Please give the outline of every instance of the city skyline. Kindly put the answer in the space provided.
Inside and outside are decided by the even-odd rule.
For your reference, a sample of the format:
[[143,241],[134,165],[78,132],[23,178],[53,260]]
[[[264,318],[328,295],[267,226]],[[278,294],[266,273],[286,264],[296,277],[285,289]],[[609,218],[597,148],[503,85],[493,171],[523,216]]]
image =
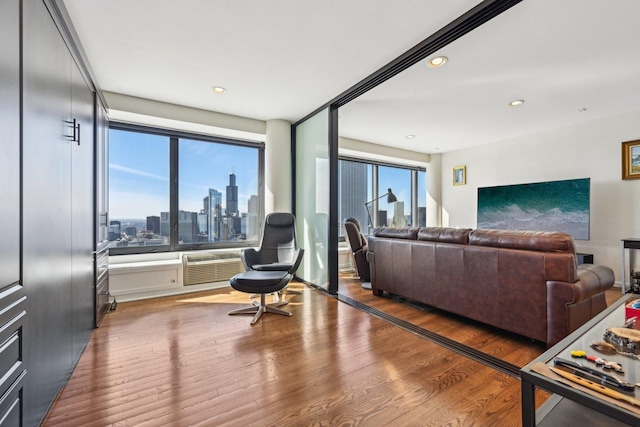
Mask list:
[[[247,212],[241,212],[238,208],[236,174],[230,173],[228,179],[228,184],[226,188],[226,204],[222,205],[223,197],[221,192],[210,188],[207,195],[203,198],[201,208],[196,211],[178,210],[178,238],[182,243],[205,242],[215,242],[257,238],[258,204],[258,195],[251,195],[247,204]],[[112,218],[109,224],[109,240],[114,241],[139,242],[138,236],[142,237],[144,245],[155,244],[166,244],[165,238],[170,237],[170,211],[160,211],[159,216],[151,215],[146,217],[146,223],[141,219],[122,219]]]
[[[144,220],[148,216],[157,215],[161,212],[169,210],[169,137],[151,134],[111,129],[109,133],[110,142],[109,159],[109,201],[110,219]],[[180,139],[179,150],[179,209],[184,211],[199,212],[202,207],[203,194],[207,195],[210,188],[222,193],[223,208],[226,208],[226,190],[230,174],[235,173],[238,190],[237,198],[239,211],[247,212],[249,198],[258,192],[258,157],[256,148],[186,139]],[[248,169],[255,172],[244,175],[237,173]]]
[[[146,224],[146,218],[169,211],[170,140],[168,136],[145,133],[110,129],[109,175],[109,218],[127,224]],[[180,138],[178,145],[178,211],[201,214],[204,200],[212,191],[218,195],[222,214],[230,210],[239,216],[250,211],[249,200],[258,195],[258,150],[254,147],[247,147],[207,141]],[[403,205],[404,214],[410,221],[411,193],[410,179],[411,173],[408,169],[385,166],[378,166],[380,189],[382,193],[391,187],[401,204],[388,206],[385,198],[378,200],[378,215],[386,212],[390,222],[396,209]],[[350,199],[357,195],[354,200],[340,199],[347,209],[341,213],[357,216],[364,227],[368,221],[364,203],[375,196],[370,195],[371,188],[370,175],[366,173],[351,183]],[[419,206],[425,206],[424,172],[421,172],[422,180],[418,195]]]

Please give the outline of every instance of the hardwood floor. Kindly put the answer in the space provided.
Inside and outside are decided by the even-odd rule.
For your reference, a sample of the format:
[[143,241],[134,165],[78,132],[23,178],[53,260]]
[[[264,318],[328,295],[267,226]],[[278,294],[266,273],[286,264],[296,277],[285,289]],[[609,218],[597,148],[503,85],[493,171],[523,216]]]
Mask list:
[[[248,296],[230,288],[192,294],[119,304],[118,309],[106,316],[100,328],[95,331],[71,378],[59,395],[43,425],[48,426],[165,426],[357,425],[440,426],[445,425],[520,426],[520,381],[515,378],[350,306],[315,289],[294,282],[292,288],[302,290],[303,295],[288,295],[289,304],[285,308],[293,313],[292,318],[267,313],[254,327],[250,326],[251,316],[228,316],[227,311],[249,304]],[[523,365],[545,349],[519,337],[481,328],[455,317],[451,318],[385,298],[372,297],[369,303],[394,315],[455,338],[518,365]],[[341,292],[355,298],[369,299],[370,291],[361,291],[359,283],[342,277]],[[538,405],[548,396],[542,391],[538,399]]]

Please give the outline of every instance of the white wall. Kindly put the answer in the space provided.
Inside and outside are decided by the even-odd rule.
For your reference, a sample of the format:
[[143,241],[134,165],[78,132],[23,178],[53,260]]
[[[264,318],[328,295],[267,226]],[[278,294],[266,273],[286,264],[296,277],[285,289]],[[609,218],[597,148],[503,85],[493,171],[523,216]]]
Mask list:
[[[477,222],[477,188],[481,187],[580,178],[591,178],[591,220],[589,241],[575,240],[577,252],[593,253],[595,262],[613,268],[618,282],[621,278],[620,238],[640,237],[640,180],[621,180],[621,142],[640,139],[639,110],[622,115],[591,121],[584,124],[564,127],[472,148],[443,154],[442,159],[442,214],[444,226],[476,228]],[[466,164],[467,170],[467,186],[452,186],[452,167]],[[635,265],[640,265],[635,259]]]
[[269,120],[266,124],[265,157],[265,215],[272,212],[292,212],[292,185],[291,162],[291,125],[288,121],[280,120]]

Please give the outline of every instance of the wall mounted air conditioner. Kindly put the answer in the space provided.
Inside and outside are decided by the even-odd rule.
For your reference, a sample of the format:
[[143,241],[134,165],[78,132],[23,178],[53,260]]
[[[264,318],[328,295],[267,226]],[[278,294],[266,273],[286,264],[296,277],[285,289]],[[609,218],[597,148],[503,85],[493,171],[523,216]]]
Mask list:
[[184,286],[223,281],[227,281],[234,275],[245,271],[238,253],[196,253],[192,254],[183,254],[183,284]]

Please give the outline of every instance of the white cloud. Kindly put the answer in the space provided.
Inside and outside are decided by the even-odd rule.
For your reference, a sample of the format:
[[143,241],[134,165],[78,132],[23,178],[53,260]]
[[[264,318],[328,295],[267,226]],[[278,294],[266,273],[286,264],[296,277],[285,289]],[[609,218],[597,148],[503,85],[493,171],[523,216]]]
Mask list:
[[116,170],[135,175],[142,176],[150,178],[164,181],[168,181],[169,177],[149,173],[145,172],[139,170],[126,167],[118,164],[110,163],[109,166],[110,170]]

